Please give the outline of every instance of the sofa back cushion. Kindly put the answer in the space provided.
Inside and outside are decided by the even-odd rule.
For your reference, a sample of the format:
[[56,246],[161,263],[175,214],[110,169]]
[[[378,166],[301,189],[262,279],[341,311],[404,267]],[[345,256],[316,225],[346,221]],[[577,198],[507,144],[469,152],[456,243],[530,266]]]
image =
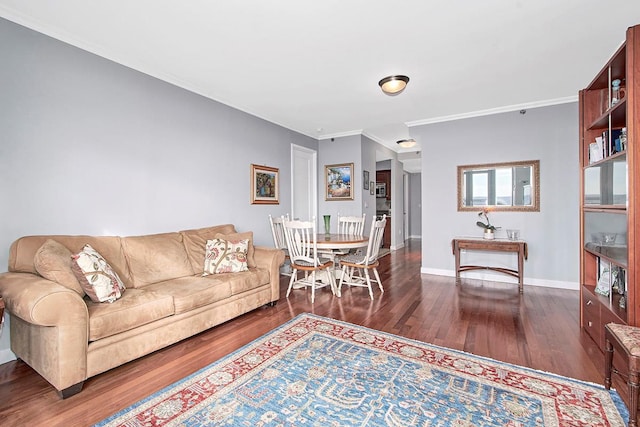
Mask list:
[[41,235],[39,236],[28,236],[22,237],[13,242],[10,249],[8,267],[8,271],[13,272],[19,272],[37,274],[34,262],[34,258],[37,252],[48,239],[54,240],[67,248],[70,252],[75,253],[79,252],[88,243],[105,258],[127,287],[132,284],[132,280],[126,259],[121,248],[121,237],[111,236],[87,236],[81,235],[77,236],[61,235]]
[[225,224],[211,227],[179,231],[183,237],[184,245],[186,251],[193,270],[195,274],[202,274],[204,269],[205,249],[207,241],[216,238],[216,234],[231,234],[236,232],[235,227],[231,224]]
[[80,297],[84,297],[85,292],[72,269],[72,253],[63,245],[56,241],[48,238],[43,245],[39,248],[34,257],[34,265],[36,270],[42,277],[60,284],[75,291]]
[[178,232],[149,235],[126,237],[122,237],[122,247],[128,262],[133,282],[131,287],[140,288],[150,284],[185,276],[193,276],[194,272],[189,261],[183,242],[183,236]]

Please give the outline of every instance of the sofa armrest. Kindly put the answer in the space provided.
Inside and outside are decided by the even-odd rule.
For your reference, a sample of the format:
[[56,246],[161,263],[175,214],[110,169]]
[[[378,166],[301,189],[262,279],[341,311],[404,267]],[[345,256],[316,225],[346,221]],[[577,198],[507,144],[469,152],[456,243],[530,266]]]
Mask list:
[[55,387],[63,397],[75,393],[81,389],[83,381],[87,378],[87,361],[89,318],[86,302],[76,292],[54,282],[30,273],[19,273],[12,272],[0,274],[0,293],[5,301],[7,311],[11,314],[10,325],[11,350]]
[[31,324],[42,326],[55,326],[63,324],[82,324],[88,329],[88,310],[85,302],[77,293],[57,283],[29,273],[1,273],[0,278],[0,292],[5,302],[5,310]]
[[282,250],[274,248],[259,246],[255,246],[254,258],[258,268],[264,268],[269,271],[270,281],[272,292],[272,297],[271,301],[277,301],[280,297],[279,293],[280,275],[280,267],[284,264],[285,258],[285,254]]

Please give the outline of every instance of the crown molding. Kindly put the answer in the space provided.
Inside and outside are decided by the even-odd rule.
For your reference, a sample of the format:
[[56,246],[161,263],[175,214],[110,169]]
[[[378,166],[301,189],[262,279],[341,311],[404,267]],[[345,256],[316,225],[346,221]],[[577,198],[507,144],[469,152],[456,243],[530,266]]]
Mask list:
[[483,110],[447,116],[443,116],[407,122],[404,123],[409,127],[424,125],[457,120],[491,115],[508,112],[517,111],[525,109],[543,107],[570,103],[578,101],[578,95],[573,96],[548,100],[526,103],[518,104],[490,109]]

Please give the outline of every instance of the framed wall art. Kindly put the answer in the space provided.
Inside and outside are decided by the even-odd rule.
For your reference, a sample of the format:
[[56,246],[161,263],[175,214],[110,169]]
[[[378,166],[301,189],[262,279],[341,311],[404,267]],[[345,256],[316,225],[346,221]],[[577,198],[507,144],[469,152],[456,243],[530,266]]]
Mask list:
[[353,177],[354,163],[347,163],[345,164],[325,165],[325,184],[326,200],[329,201],[350,200],[354,200],[353,185]]
[[363,186],[364,190],[369,190],[369,171],[365,170],[363,172]]
[[279,204],[279,169],[271,167],[251,164],[251,204]]

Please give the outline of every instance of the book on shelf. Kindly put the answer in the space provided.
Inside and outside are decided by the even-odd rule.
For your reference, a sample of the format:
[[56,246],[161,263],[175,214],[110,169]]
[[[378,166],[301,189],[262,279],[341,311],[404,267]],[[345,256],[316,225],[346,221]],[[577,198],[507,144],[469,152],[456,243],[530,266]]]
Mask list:
[[600,160],[602,160],[602,152],[597,143],[596,144],[595,142],[590,144],[589,149],[589,161],[590,163],[594,163]]
[[589,149],[590,149],[589,153],[589,157],[590,163],[593,163],[602,160],[604,157],[604,153],[603,140],[600,136],[595,138],[595,142],[590,144]]
[[609,142],[610,148],[609,155],[611,155],[622,151],[620,141],[621,129],[612,129],[610,138]]

